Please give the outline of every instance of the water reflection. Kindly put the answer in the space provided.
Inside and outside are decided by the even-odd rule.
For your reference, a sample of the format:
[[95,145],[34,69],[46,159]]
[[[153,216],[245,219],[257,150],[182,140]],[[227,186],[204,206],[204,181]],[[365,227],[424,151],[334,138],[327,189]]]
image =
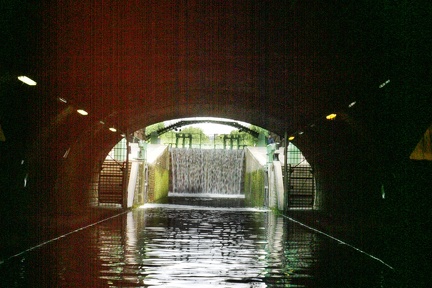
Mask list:
[[93,227],[73,234],[26,254],[21,258],[7,261],[0,266],[1,283],[9,287],[230,287],[395,287],[385,267],[347,247],[336,243],[268,211],[235,207],[230,208],[171,204],[150,205],[107,221]]

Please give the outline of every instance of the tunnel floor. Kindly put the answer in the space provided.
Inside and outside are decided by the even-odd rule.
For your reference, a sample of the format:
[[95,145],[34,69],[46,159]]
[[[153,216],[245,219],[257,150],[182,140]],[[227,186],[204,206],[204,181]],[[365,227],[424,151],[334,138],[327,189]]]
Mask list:
[[265,209],[244,208],[242,198],[187,197],[171,197],[162,203],[150,204],[55,239],[19,255],[5,260],[0,265],[0,286],[5,287],[285,287],[398,287],[393,271],[374,259],[334,240]]

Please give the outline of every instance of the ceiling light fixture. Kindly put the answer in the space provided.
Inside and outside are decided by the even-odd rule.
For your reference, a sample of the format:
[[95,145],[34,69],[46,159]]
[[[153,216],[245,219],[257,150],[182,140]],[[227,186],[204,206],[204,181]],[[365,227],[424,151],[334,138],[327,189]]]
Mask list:
[[118,130],[116,128],[112,127],[110,127],[109,130],[113,132],[116,132]]
[[60,102],[67,103],[67,100],[61,97],[58,98],[58,99]]
[[63,158],[67,158],[71,148],[69,147],[66,151],[63,156]]
[[24,83],[31,86],[35,86],[37,83],[33,80],[29,78],[26,76],[18,76],[18,79]]
[[88,115],[88,112],[82,109],[78,109],[77,112],[80,114],[85,116]]
[[385,86],[389,83],[390,83],[390,80],[389,79],[385,81],[385,82],[380,85],[379,84],[379,88],[383,88]]
[[350,108],[352,108],[356,103],[356,101],[351,102],[348,106]]
[[335,119],[337,115],[333,113],[334,114],[330,114],[326,116],[326,119],[329,120],[334,120]]

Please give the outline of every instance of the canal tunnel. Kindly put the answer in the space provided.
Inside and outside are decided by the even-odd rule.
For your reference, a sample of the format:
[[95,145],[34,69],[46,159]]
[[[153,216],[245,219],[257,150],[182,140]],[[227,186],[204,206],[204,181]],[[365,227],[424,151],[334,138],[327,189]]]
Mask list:
[[[376,250],[390,248],[387,255],[399,269],[420,277],[428,271],[424,252],[430,249],[429,210],[431,180],[430,143],[422,139],[431,124],[430,53],[430,4],[351,1],[343,4],[334,2],[269,1],[233,2],[205,1],[148,2],[143,1],[98,3],[91,1],[8,1],[1,55],[0,149],[2,192],[1,219],[16,219],[4,225],[11,231],[15,221],[35,219],[41,234],[47,232],[46,222],[63,217],[78,222],[98,214],[88,207],[89,191],[94,170],[119,140],[140,128],[169,119],[193,117],[220,117],[253,124],[287,137],[300,149],[312,166],[322,197],[322,208],[314,215],[313,222],[346,227],[340,234],[359,239],[377,239]],[[417,160],[409,158],[419,141],[426,143]],[[24,75],[33,79],[36,85],[25,84],[17,78]]]

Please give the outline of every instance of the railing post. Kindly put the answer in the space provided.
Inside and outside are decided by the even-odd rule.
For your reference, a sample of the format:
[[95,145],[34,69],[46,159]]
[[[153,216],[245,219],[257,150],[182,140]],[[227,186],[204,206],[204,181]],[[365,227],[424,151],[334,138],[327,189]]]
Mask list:
[[288,167],[288,147],[289,143],[287,133],[285,130],[284,137],[284,176],[283,174],[284,180],[284,190],[285,198],[284,196],[285,201],[284,205],[285,207],[285,211],[288,210],[289,202],[289,189],[288,184],[289,186],[289,181],[288,172],[289,174]]
[[129,141],[128,136],[129,138],[128,131],[127,129],[125,134],[126,142],[126,159],[125,168],[123,172],[123,191],[122,208],[125,209],[127,208],[128,196],[128,184],[129,176],[128,178],[129,170]]

